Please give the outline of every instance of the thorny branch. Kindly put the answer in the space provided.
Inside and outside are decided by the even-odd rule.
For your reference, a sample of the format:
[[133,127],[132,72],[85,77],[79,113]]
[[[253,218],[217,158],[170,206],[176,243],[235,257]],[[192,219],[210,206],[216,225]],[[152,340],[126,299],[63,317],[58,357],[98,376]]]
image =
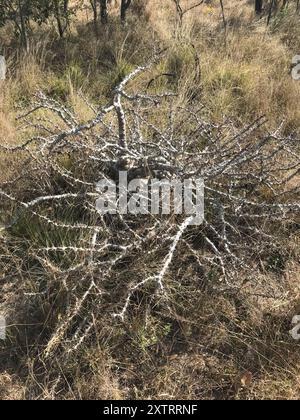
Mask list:
[[[113,103],[99,109],[85,101],[95,116],[85,123],[70,109],[42,93],[38,94],[32,108],[19,117],[20,129],[35,134],[21,144],[15,146],[0,144],[1,153],[22,155],[24,164],[19,174],[0,185],[0,193],[3,212],[12,214],[1,229],[7,232],[0,242],[9,249],[9,242],[20,225],[35,224],[36,232],[27,251],[29,257],[38,261],[46,273],[53,272],[60,280],[67,297],[65,316],[57,325],[56,331],[45,346],[44,356],[48,357],[56,351],[65,349],[68,354],[77,350],[92,332],[99,305],[105,300],[113,317],[125,321],[138,293],[149,292],[168,307],[170,283],[180,282],[176,269],[178,252],[191,256],[195,261],[189,263],[194,272],[201,271],[202,280],[211,290],[233,289],[243,287],[242,279],[255,268],[264,254],[274,247],[277,231],[286,226],[294,226],[299,215],[299,159],[296,137],[281,135],[282,128],[270,133],[264,128],[265,118],[261,117],[244,128],[238,128],[229,120],[219,125],[205,121],[203,106],[198,111],[193,103],[188,109],[178,106],[174,94],[129,94],[126,90],[130,81],[149,70],[150,66],[137,68],[115,88]],[[120,214],[105,216],[98,214],[96,207],[97,194],[95,185],[102,178],[116,180],[120,169],[128,171],[129,178],[192,179],[202,177],[205,183],[206,197],[205,221],[201,227],[190,226],[190,219],[186,217],[143,215],[138,218]],[[38,294],[60,293],[51,291],[45,281]],[[12,250],[9,257],[12,262],[16,253]],[[26,293],[27,299],[34,299],[34,294]],[[24,179],[31,187],[24,188]]]

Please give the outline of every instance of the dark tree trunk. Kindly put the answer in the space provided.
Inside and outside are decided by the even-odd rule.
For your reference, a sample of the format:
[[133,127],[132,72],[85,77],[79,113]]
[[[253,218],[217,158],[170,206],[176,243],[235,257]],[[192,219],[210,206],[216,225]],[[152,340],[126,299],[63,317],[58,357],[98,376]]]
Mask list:
[[63,11],[61,11],[60,2],[60,0],[56,0],[54,1],[55,11],[55,16],[57,23],[58,31],[61,38],[63,38],[65,32],[67,28],[69,23],[68,18],[68,12],[69,0],[64,0],[63,3]]
[[272,16],[273,11],[276,3],[276,0],[272,0],[271,3],[268,16],[267,22],[267,26],[269,26]]
[[100,0],[100,6],[101,20],[102,24],[107,24],[108,22],[108,15],[107,0]]
[[90,0],[90,2],[93,12],[93,17],[94,23],[97,22],[98,16],[97,1],[98,0]]
[[261,14],[263,10],[263,0],[255,0],[255,10],[256,14]]
[[93,12],[93,17],[94,27],[96,38],[98,35],[98,4],[98,0],[90,0],[90,2]]
[[20,28],[21,44],[24,49],[28,50],[28,44],[27,33],[26,22],[24,14],[23,5],[21,0],[18,0],[18,4],[20,21]]
[[61,38],[63,38],[64,34],[64,30],[62,24],[60,15],[58,14],[56,17],[57,24],[58,30],[60,37]]
[[131,0],[122,0],[121,3],[121,22],[124,23],[126,22],[126,17],[127,11],[131,4]]

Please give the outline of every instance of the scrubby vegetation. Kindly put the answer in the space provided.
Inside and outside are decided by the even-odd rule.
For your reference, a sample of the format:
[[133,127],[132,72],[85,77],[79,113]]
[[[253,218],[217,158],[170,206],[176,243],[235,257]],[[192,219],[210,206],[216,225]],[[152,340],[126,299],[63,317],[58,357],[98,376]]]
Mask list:
[[[300,52],[299,2],[228,0],[194,1],[186,0],[78,1],[8,2],[0,0],[0,53],[7,59],[7,79],[0,82],[0,283],[1,291],[0,312],[5,315],[8,324],[6,341],[0,341],[0,399],[299,399],[299,343],[289,335],[293,317],[300,314],[299,191],[300,82],[292,79],[292,58]],[[115,179],[119,170],[127,170],[130,177],[203,177],[206,185],[205,222],[200,226],[191,226],[184,216],[100,216],[95,210],[97,194],[95,185],[102,177]]]

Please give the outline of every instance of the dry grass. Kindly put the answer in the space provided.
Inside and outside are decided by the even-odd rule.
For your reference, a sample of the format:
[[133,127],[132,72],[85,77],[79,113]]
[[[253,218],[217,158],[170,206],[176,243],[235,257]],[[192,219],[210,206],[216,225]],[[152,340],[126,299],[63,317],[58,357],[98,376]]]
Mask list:
[[7,372],[3,372],[0,376],[0,399],[3,400],[22,400],[24,399],[25,391],[24,385],[21,385],[16,377],[11,375]]
[[[214,295],[201,288],[201,273],[193,278],[189,277],[189,263],[180,258],[177,267],[181,282],[174,281],[172,299],[174,312],[171,316],[159,308],[150,315],[139,311],[124,325],[116,325],[112,320],[100,319],[96,321],[97,337],[86,344],[80,353],[59,366],[53,361],[46,367],[33,360],[36,343],[41,332],[47,336],[51,335],[51,328],[63,314],[60,304],[63,293],[57,281],[57,273],[49,267],[47,273],[39,266],[24,266],[22,259],[23,243],[18,235],[13,241],[19,278],[9,279],[3,287],[6,296],[3,300],[15,327],[10,329],[8,344],[1,347],[0,399],[42,398],[47,399],[127,399],[131,398],[176,399],[299,399],[300,365],[297,355],[300,347],[289,336],[292,317],[300,311],[299,223],[288,239],[283,238],[284,264],[278,269],[277,262],[260,267],[240,293]],[[113,20],[106,29],[100,28],[99,40],[95,38],[92,25],[87,25],[86,13],[80,14],[66,45],[53,38],[53,28],[46,28],[33,39],[30,54],[20,56],[11,44],[12,33],[9,27],[1,30],[0,39],[10,55],[8,80],[0,85],[0,143],[15,144],[20,141],[20,133],[16,131],[15,117],[20,109],[27,109],[32,94],[40,89],[66,102],[85,120],[90,117],[90,109],[82,96],[88,97],[91,102],[104,103],[110,96],[112,88],[133,67],[148,60],[156,48],[168,48],[159,70],[174,73],[174,78],[160,78],[154,87],[178,90],[178,104],[205,103],[208,117],[217,122],[229,117],[238,125],[246,124],[264,113],[268,119],[268,128],[274,128],[283,121],[286,135],[300,135],[300,83],[291,80],[290,65],[293,55],[300,54],[299,17],[287,13],[278,15],[269,28],[254,16],[250,2],[234,0],[226,3],[225,13],[228,24],[226,41],[218,1],[211,1],[185,17],[183,27],[179,30],[172,1],[153,0],[147,3],[145,16],[138,22],[136,14],[139,10],[137,4],[125,29]],[[17,313],[24,290],[31,290],[42,275],[41,281],[50,283],[54,289],[49,294],[49,301],[37,298]],[[18,156],[12,161],[0,153],[0,182],[7,181],[18,169],[24,157]],[[7,366],[5,359],[9,354],[23,366],[22,374],[10,374],[17,366]],[[2,258],[8,254],[5,235],[0,233]],[[141,309],[147,297],[137,297],[136,307]],[[51,373],[60,372],[60,381]],[[24,320],[34,327],[24,328]],[[6,271],[4,267],[1,275],[5,281]],[[190,259],[182,249],[182,258]],[[195,76],[201,70],[200,80]]]

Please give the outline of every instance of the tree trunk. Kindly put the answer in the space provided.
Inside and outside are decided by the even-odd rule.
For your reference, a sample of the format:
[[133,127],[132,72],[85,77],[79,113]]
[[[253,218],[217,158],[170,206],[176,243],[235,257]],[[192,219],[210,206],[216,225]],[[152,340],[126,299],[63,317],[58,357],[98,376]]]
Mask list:
[[98,18],[97,2],[97,0],[90,0],[90,2],[93,12],[93,18],[94,22],[96,22]]
[[98,4],[98,0],[90,0],[90,2],[93,12],[93,19],[94,25],[95,35],[98,36],[98,10],[97,6]]
[[63,38],[65,32],[68,26],[68,10],[69,0],[64,0],[63,7],[63,13],[61,13],[61,10],[59,2],[61,0],[56,0],[54,1],[55,11],[55,16],[57,23],[58,31],[61,38]]
[[64,34],[64,32],[61,20],[60,15],[57,15],[56,18],[58,30],[60,37],[61,38],[63,38]]
[[272,15],[276,1],[274,0],[272,0],[271,3],[268,16],[267,22],[267,26],[269,26],[272,16]]
[[23,7],[22,2],[21,0],[18,0],[18,4],[20,21],[20,28],[21,44],[24,49],[28,50],[28,46],[27,31],[26,24]]
[[100,5],[101,23],[103,24],[107,24],[108,22],[108,15],[107,0],[100,0]]
[[255,0],[255,10],[256,14],[261,14],[263,10],[263,0]]
[[122,0],[121,3],[121,22],[124,23],[126,22],[126,17],[127,11],[131,4],[131,0]]

